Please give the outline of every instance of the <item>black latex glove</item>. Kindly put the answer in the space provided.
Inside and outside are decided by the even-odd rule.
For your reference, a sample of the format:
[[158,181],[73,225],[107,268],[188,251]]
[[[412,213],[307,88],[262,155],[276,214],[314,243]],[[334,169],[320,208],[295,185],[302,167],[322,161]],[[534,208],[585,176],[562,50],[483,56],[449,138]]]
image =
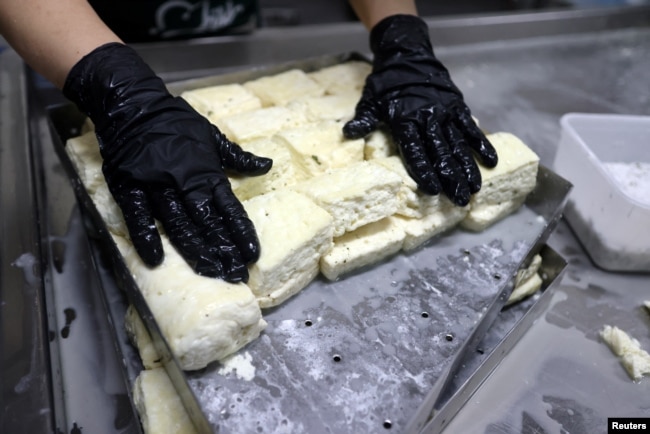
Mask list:
[[355,118],[345,125],[343,130],[345,137],[353,139],[362,138],[383,124],[389,129],[395,141],[408,172],[421,190],[429,194],[437,194],[442,191],[455,203],[462,206],[468,203],[471,195],[481,189],[481,175],[473,156],[474,152],[485,166],[494,167],[497,163],[497,153],[475,123],[459,89],[453,83],[447,70],[434,55],[426,23],[418,17],[409,15],[396,15],[384,19],[370,31],[370,46],[374,55],[373,69],[366,82],[361,99],[356,108]]
[[255,175],[267,173],[273,161],[243,151],[239,146],[231,142],[213,125],[193,109],[181,98],[172,96],[161,81],[132,48],[116,43],[110,43],[97,48],[77,63],[68,75],[63,91],[94,122],[103,160],[103,172],[110,190],[121,209],[134,247],[145,263],[154,267],[162,262],[164,254],[154,218],[160,221],[171,242],[197,273],[212,277],[219,277],[231,282],[248,281],[247,265],[259,258],[260,246],[254,227],[241,204],[233,194],[224,170],[232,170],[242,174]]

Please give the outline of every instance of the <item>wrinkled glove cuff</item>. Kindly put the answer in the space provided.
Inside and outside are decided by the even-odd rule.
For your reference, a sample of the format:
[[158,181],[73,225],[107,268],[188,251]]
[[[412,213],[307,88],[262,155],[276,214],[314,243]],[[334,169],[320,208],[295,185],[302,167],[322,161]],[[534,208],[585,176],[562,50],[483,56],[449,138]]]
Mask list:
[[390,56],[397,51],[402,52],[407,51],[422,52],[422,51],[431,53],[433,51],[429,35],[428,26],[420,17],[412,15],[399,14],[387,17],[378,23],[371,29],[370,36],[370,47],[376,59],[378,56],[380,61],[383,56]]
[[[95,49],[86,55],[73,66],[66,79],[63,89],[64,96],[77,105],[80,110],[92,119],[98,130],[103,130],[111,121],[107,113],[116,114],[115,108],[123,101],[134,96],[129,94],[129,90],[136,86],[150,90],[158,89],[166,95],[167,92],[163,82],[132,48],[123,44],[114,42],[105,44]],[[126,120],[137,114],[117,111],[122,118]],[[137,109],[138,105],[131,105]],[[142,85],[146,80],[146,86]]]

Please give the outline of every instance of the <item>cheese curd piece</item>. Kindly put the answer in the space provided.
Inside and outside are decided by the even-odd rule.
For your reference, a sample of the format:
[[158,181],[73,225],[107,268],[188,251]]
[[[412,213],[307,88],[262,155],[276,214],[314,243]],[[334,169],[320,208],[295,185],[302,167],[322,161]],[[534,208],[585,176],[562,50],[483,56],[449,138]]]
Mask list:
[[186,91],[181,94],[181,97],[187,101],[194,109],[214,123],[216,123],[222,118],[226,116],[258,109],[262,107],[262,102],[250,91],[240,84],[226,84],[207,87]]
[[426,215],[420,218],[411,218],[399,216],[395,216],[396,220],[401,226],[405,232],[405,236],[403,246],[403,250],[408,251],[416,249],[435,236],[444,232],[456,226],[464,219],[468,212],[469,207],[460,207],[455,205],[444,196],[440,196],[439,204],[428,209]]
[[266,308],[278,305],[307,286],[318,274],[320,257],[331,248],[333,236],[333,217],[306,196],[291,190],[271,192],[251,199],[243,203],[245,210],[255,226],[262,247],[259,259],[249,267],[249,279],[248,284],[256,296],[261,307]]
[[394,172],[400,176],[402,180],[402,187],[400,191],[401,201],[404,205],[397,210],[396,214],[407,217],[416,218],[421,218],[428,214],[430,210],[439,208],[442,195],[432,195],[426,194],[420,191],[416,183],[408,173],[400,156],[391,156],[373,159],[372,163],[381,165]]
[[391,135],[386,130],[376,130],[371,133],[365,138],[364,159],[369,160],[388,157],[396,155],[397,150]]
[[196,274],[172,246],[166,236],[162,237],[165,258],[162,264],[154,268],[147,267],[142,261],[133,247],[124,239],[114,238],[137,285],[171,349],[184,370],[194,370],[203,368],[213,361],[220,360],[233,353],[248,343],[257,338],[266,325],[255,297],[248,286],[242,283],[234,284]]
[[357,60],[351,60],[330,66],[308,73],[308,76],[322,86],[328,94],[345,94],[354,91],[360,92],[363,87],[366,79],[372,69],[371,63]]
[[270,158],[274,161],[272,167],[267,174],[256,176],[246,176],[230,175],[230,180],[232,189],[237,198],[241,201],[269,192],[282,189],[308,178],[310,175],[300,163],[299,158],[291,148],[271,138],[267,138],[239,143],[243,149],[256,155]]
[[308,123],[305,114],[291,110],[286,107],[267,107],[259,109],[226,116],[216,121],[215,124],[229,139],[238,143],[260,138],[267,138],[280,131],[296,127]]
[[399,193],[402,181],[399,175],[379,165],[363,161],[341,168],[332,169],[323,174],[292,186],[291,189],[307,195],[334,217],[334,236],[339,237],[346,232],[351,231],[394,214],[401,206]]
[[316,122],[296,128],[283,130],[277,134],[276,139],[292,149],[299,157],[300,163],[304,170],[312,176],[316,176],[324,173],[329,169],[347,166],[356,162],[363,161],[364,140],[346,140],[343,136],[341,124],[331,121]]
[[141,318],[133,305],[129,305],[126,312],[125,319],[125,328],[130,342],[138,350],[143,366],[147,369],[157,368],[162,366],[161,358],[158,354],[154,346],[150,336]]
[[305,113],[309,122],[316,122],[324,120],[335,121],[341,123],[338,128],[342,128],[344,122],[352,119],[355,113],[355,107],[361,96],[360,91],[353,91],[345,94],[327,95],[316,97],[305,97],[291,102],[286,106],[295,111],[301,111]]
[[346,233],[335,239],[333,247],[320,259],[320,270],[325,277],[331,280],[335,280],[340,276],[362,267],[377,263],[386,258],[400,251],[405,234],[400,225],[396,223],[392,217],[388,217],[381,220],[361,227],[351,232]]
[[514,289],[506,303],[508,305],[515,303],[524,299],[532,295],[538,291],[542,287],[543,281],[541,277],[536,273],[526,280],[522,282],[517,286]]
[[133,384],[133,399],[145,434],[196,434],[197,432],[177,392],[164,368],[160,367],[154,369],[141,371]]
[[100,185],[105,183],[102,171],[102,166],[103,160],[100,154],[98,141],[94,131],[95,130],[91,130],[80,136],[68,139],[65,147],[66,151],[78,174],[80,179],[89,193],[93,192]]
[[538,272],[542,262],[542,259],[540,255],[535,255],[532,260],[529,266],[517,272],[515,279],[515,286],[510,296],[506,302],[507,306],[528,297],[538,291],[541,287],[543,282],[541,277]]
[[603,339],[610,348],[620,359],[622,364],[631,378],[634,380],[639,380],[645,375],[650,373],[650,354],[641,348],[639,341],[629,336],[627,333],[615,326],[605,325],[600,334]]
[[297,69],[293,69],[270,76],[266,76],[244,83],[243,86],[257,96],[262,102],[263,106],[283,106],[293,100],[309,96],[320,96],[325,93],[325,89],[315,81],[310,78],[304,71]]

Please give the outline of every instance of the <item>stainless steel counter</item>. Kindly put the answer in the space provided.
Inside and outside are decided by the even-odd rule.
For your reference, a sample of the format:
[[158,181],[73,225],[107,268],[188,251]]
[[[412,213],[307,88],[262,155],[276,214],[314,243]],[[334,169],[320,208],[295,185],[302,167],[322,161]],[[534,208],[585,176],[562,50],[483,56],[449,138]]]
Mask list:
[[[130,380],[121,367],[129,346],[114,336],[102,305],[119,301],[102,299],[97,290],[99,285],[75,199],[51,146],[44,107],[62,101],[60,94],[24,68],[14,51],[0,51],[0,310],[0,406],[2,413],[0,427],[2,433],[43,432],[97,433],[138,432],[139,427],[128,397]],[[570,111],[650,114],[650,7],[534,13],[429,20],[435,46],[484,128],[493,131],[509,131],[521,136],[540,156],[543,164],[551,166],[559,134],[559,116]],[[600,340],[597,333],[606,323],[623,327],[650,349],[650,317],[640,306],[650,295],[650,275],[606,273],[594,267],[566,224],[561,223],[548,244],[570,261],[565,277],[546,310],[454,419],[436,419],[436,430],[447,425],[446,432],[574,432],[605,433],[607,416],[650,416],[650,382],[633,383],[608,348]],[[367,50],[366,31],[356,23],[286,29],[266,29],[249,36],[137,47],[154,69],[169,81],[325,54]]]

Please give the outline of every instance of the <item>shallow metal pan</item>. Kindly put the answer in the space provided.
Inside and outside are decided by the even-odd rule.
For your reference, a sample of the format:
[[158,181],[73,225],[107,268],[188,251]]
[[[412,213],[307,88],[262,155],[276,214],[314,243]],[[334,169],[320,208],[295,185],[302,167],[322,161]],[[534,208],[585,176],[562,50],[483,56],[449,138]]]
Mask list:
[[[436,238],[422,248],[410,254],[400,254],[382,263],[333,282],[318,279],[282,306],[264,313],[269,325],[261,337],[238,353],[255,371],[250,381],[235,372],[224,373],[222,365],[215,363],[201,371],[186,373],[181,371],[106,229],[65,153],[65,140],[78,132],[84,117],[69,105],[49,108],[49,115],[54,145],[79,199],[97,228],[97,235],[111,260],[117,280],[140,314],[189,413],[200,432],[281,432],[291,429],[308,432],[383,432],[389,429],[399,432],[417,432],[426,424],[463,357],[479,343],[499,313],[512,289],[512,277],[543,245],[559,219],[571,185],[546,168],[540,167],[537,187],[521,210],[483,232],[476,234],[457,229]],[[244,81],[292,68],[311,70],[362,57],[351,53],[268,66],[246,71],[168,84],[173,93],[204,86]]]

